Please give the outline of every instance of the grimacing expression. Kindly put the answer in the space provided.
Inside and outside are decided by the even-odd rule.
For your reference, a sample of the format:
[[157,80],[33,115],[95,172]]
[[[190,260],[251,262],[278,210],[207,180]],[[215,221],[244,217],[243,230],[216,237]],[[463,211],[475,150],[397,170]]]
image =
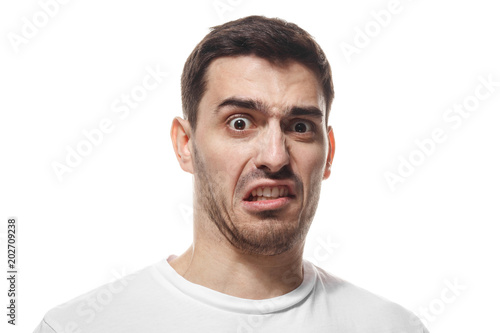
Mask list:
[[317,208],[322,180],[328,178],[334,149],[333,134],[325,123],[325,104],[322,93],[322,89],[314,72],[298,62],[288,61],[282,64],[274,64],[256,56],[218,57],[209,66],[206,76],[207,81],[206,90],[199,105],[196,129],[191,138],[195,192],[195,214],[203,214],[202,218],[215,224],[220,233],[235,247],[246,254],[276,255],[285,252],[304,240]]

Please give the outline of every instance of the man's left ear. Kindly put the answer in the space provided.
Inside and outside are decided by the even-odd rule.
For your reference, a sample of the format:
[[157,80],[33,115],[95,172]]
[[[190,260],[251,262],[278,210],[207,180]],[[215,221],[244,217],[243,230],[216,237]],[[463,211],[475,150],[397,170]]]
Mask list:
[[335,151],[335,141],[333,131],[331,126],[328,126],[328,131],[327,135],[329,144],[328,152],[325,169],[323,177],[323,181],[324,180],[328,179],[331,173],[331,168],[334,155]]

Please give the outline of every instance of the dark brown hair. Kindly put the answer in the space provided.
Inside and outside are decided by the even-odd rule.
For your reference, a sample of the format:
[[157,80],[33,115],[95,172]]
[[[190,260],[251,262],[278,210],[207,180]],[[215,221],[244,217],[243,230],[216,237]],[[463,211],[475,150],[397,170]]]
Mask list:
[[323,90],[326,107],[326,123],[328,123],[328,117],[334,95],[330,66],[321,48],[307,32],[296,25],[277,18],[268,18],[261,16],[248,16],[213,28],[195,48],[190,55],[185,63],[181,79],[181,84],[183,115],[190,123],[194,132],[197,120],[197,110],[206,88],[206,71],[211,61],[217,58],[227,56],[254,55],[276,63],[281,63],[287,60],[294,60],[308,67],[316,73]]

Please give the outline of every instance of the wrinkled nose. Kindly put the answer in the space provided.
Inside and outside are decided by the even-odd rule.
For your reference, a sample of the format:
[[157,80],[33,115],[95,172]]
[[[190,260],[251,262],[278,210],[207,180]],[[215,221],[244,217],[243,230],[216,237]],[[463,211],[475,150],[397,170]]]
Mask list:
[[255,161],[257,168],[264,169],[269,172],[274,173],[279,171],[290,162],[290,158],[285,136],[279,124],[273,124],[268,127],[265,132],[263,132],[258,141],[257,154]]

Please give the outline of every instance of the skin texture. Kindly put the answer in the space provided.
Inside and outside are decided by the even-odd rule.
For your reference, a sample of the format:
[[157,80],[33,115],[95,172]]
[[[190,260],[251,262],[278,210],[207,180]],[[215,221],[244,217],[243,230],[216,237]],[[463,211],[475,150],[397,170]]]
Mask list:
[[[233,296],[254,299],[262,299],[282,295],[296,288],[302,282],[303,274],[301,267],[305,238],[317,207],[322,181],[329,177],[335,147],[332,129],[325,124],[325,104],[317,77],[309,68],[293,61],[275,65],[257,56],[220,57],[211,63],[207,72],[207,89],[200,102],[197,127],[194,134],[188,121],[178,118],[173,120],[171,135],[175,152],[182,169],[194,175],[194,237],[192,246],[183,254],[170,262],[171,266],[187,280]],[[286,186],[291,194],[285,199],[268,206],[247,202],[248,195],[255,186]]]

